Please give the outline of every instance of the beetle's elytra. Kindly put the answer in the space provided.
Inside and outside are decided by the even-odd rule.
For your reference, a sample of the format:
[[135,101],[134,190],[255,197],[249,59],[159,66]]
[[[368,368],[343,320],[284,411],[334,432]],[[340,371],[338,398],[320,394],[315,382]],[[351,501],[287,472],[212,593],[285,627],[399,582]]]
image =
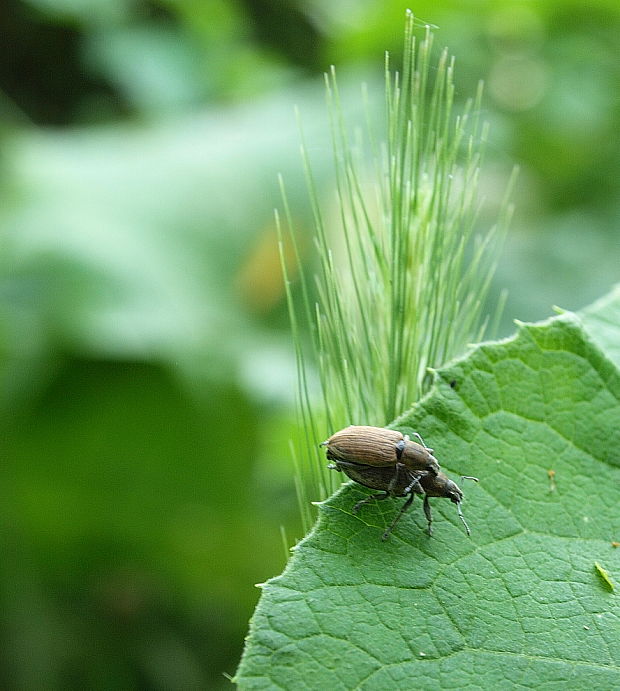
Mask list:
[[[416,493],[424,496],[423,506],[428,525],[428,534],[432,535],[432,513],[428,497],[441,497],[450,499],[456,505],[458,514],[469,536],[471,532],[459,507],[463,498],[462,490],[439,469],[439,464],[428,447],[416,443],[396,431],[366,426],[350,426],[333,435],[321,445],[327,446],[327,457],[335,462],[328,467],[345,473],[348,477],[362,485],[381,492],[370,495],[353,506],[354,513],[364,504],[389,497],[408,497],[391,524],[382,535],[382,539],[386,540],[404,513],[411,505]],[[477,481],[477,477],[465,477]]]
[[400,462],[412,470],[424,470],[437,474],[440,468],[439,464],[433,455],[433,450],[428,448],[424,445],[410,440],[410,438],[395,430],[368,426],[349,426],[334,434],[321,445],[327,446],[327,459],[337,461],[344,461],[378,467],[387,467],[394,468],[395,464]]

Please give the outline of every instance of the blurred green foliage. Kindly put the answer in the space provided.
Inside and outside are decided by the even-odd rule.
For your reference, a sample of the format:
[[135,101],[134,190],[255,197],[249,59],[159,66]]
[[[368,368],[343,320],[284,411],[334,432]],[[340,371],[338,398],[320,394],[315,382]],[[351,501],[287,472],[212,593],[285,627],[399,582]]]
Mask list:
[[[0,511],[2,626],[0,685],[4,688],[223,688],[237,664],[248,620],[258,594],[252,585],[280,571],[285,559],[279,527],[284,526],[289,544],[301,535],[287,441],[294,433],[294,372],[274,238],[273,209],[278,203],[276,172],[284,173],[292,207],[302,229],[309,220],[293,105],[299,104],[318,185],[328,195],[331,155],[320,73],[335,62],[352,121],[360,105],[359,83],[366,80],[380,110],[383,51],[400,54],[406,3],[248,0],[152,0],[8,0],[1,11],[0,80],[0,315],[2,462]],[[437,40],[456,54],[461,97],[470,96],[479,77],[486,81],[486,118],[492,123],[484,182],[492,215],[512,163],[521,165],[516,215],[495,283],[511,290],[505,318],[538,319],[554,304],[579,309],[618,281],[620,145],[618,32],[620,7],[610,0],[588,3],[547,0],[540,2],[417,2],[417,16],[438,26]]]

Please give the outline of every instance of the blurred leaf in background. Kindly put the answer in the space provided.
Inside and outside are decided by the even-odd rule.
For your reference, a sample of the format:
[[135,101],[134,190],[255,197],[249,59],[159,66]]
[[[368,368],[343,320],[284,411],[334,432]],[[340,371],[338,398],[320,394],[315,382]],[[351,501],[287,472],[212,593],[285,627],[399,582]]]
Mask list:
[[[0,512],[2,625],[0,684],[5,688],[76,687],[217,688],[228,685],[221,673],[234,671],[257,593],[252,585],[282,570],[281,525],[290,541],[301,537],[287,443],[293,432],[294,369],[274,243],[273,208],[279,203],[276,173],[284,173],[291,206],[300,226],[310,224],[293,105],[299,105],[316,180],[329,206],[331,152],[320,73],[336,63],[347,119],[353,128],[361,105],[359,83],[368,82],[373,114],[381,110],[383,51],[399,59],[406,2],[311,2],[152,0],[8,0],[0,12],[0,235],[0,341],[2,471]],[[468,95],[480,76],[487,82],[486,117],[492,125],[486,156],[505,175],[515,161],[521,165],[518,211],[495,282],[511,290],[505,317],[534,320],[548,313],[551,302],[577,310],[617,281],[620,162],[617,40],[620,10],[615,2],[578,3],[546,0],[533,6],[517,2],[421,2],[414,9],[419,17],[438,26],[437,41],[457,55],[457,81]],[[491,208],[502,197],[496,179],[484,180]]]

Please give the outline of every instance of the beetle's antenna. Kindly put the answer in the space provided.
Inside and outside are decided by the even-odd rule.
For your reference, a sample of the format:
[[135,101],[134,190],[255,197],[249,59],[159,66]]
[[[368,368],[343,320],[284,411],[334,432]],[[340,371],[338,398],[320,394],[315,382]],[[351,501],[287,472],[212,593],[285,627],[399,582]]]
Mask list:
[[462,513],[460,506],[460,502],[457,502],[456,504],[459,517],[464,525],[465,528],[468,536],[471,536],[471,532],[467,523]]
[[[456,504],[459,517],[465,527],[468,536],[470,536],[471,532],[465,519],[462,513],[460,506],[460,502],[457,502]],[[461,480],[467,479],[472,481],[479,482],[478,478],[471,476],[465,476],[461,476]]]

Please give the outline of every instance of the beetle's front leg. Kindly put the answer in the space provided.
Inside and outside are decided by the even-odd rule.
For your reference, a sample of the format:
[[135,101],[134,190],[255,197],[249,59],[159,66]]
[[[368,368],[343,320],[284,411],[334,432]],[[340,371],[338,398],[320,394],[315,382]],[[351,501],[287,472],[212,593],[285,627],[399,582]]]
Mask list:
[[416,493],[421,494],[425,493],[418,477],[414,474],[410,474],[411,481],[403,491],[404,496],[405,495],[415,491]]
[[427,519],[428,525],[428,532],[429,536],[432,536],[432,522],[433,522],[430,503],[427,493],[426,495],[425,493],[423,506],[425,515]]
[[434,453],[434,449],[432,449],[426,445],[423,439],[419,433],[414,431],[413,435],[420,443],[429,453],[429,454],[433,454]]

